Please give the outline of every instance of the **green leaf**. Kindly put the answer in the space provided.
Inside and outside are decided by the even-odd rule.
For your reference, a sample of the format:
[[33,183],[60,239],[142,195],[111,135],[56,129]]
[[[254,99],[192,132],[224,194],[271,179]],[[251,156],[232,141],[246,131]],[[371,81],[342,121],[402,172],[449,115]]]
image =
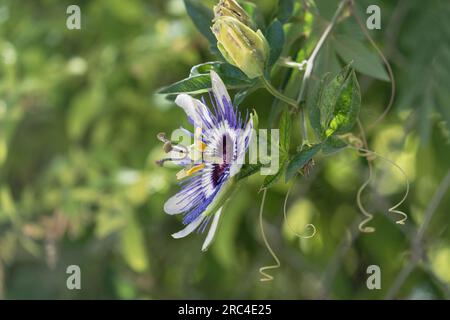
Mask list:
[[90,90],[81,93],[75,97],[70,106],[67,118],[67,129],[69,137],[74,140],[79,140],[84,135],[86,131],[101,111],[104,98],[101,90],[95,86]]
[[238,181],[248,177],[254,174],[259,171],[262,166],[263,165],[259,163],[257,164],[244,164],[239,172],[236,176],[236,180]]
[[294,10],[295,0],[279,0],[278,7],[277,17],[283,24],[287,23],[290,18],[292,17]]
[[248,79],[244,73],[237,68],[227,63],[221,62],[208,62],[192,67],[189,78],[184,79],[162,89],[157,92],[160,94],[171,94],[171,95],[183,93],[197,94],[206,93],[211,87],[210,70],[214,70],[219,75],[226,85],[228,89],[244,89],[249,87],[256,82]]
[[278,20],[274,20],[267,30],[265,36],[269,44],[270,50],[270,56],[268,62],[268,68],[272,67],[278,60],[282,53],[285,41],[285,37],[283,28],[282,23]]
[[122,255],[127,263],[134,271],[138,272],[142,272],[148,269],[148,261],[147,252],[145,247],[144,238],[142,231],[137,222],[132,219],[132,221],[128,222],[126,226],[123,230],[121,234],[121,251]]
[[288,165],[286,170],[285,181],[287,182],[300,170],[321,150],[322,144],[316,144],[311,146],[306,146],[291,159]]
[[238,68],[228,63],[224,62],[216,61],[208,62],[197,65],[191,68],[190,77],[198,75],[209,75],[211,70],[213,70],[217,73],[222,77],[231,78],[238,80],[242,80],[244,82],[250,82],[247,76]]
[[360,88],[354,70],[348,65],[342,69],[340,73],[329,82],[325,84],[325,78],[321,82],[317,89],[313,103],[309,110],[310,123],[320,140],[322,140],[334,134],[342,134],[351,130],[358,116],[361,104],[361,97]]
[[320,118],[321,132],[323,133],[327,129],[332,118],[335,110],[336,104],[343,87],[345,84],[350,74],[351,70],[349,66],[345,66],[341,71],[341,72],[328,83],[326,85],[320,97],[318,106],[320,113]]
[[343,148],[347,147],[347,143],[344,141],[334,136],[329,136],[322,144],[322,150],[323,154],[327,155],[330,154],[337,152]]
[[352,65],[357,71],[377,79],[389,82],[390,80],[385,68],[380,58],[360,41],[348,36],[338,35],[332,40],[336,51],[343,60],[347,63],[353,62]]
[[280,160],[281,165],[277,173],[273,175],[267,175],[263,182],[262,189],[264,189],[272,187],[275,183],[279,181],[279,180],[283,175],[286,169],[286,165],[287,161],[285,157],[282,161],[281,157]]
[[12,221],[16,221],[17,217],[17,211],[16,207],[10,188],[7,186],[2,186],[0,189],[0,217],[4,214],[9,217]]
[[199,2],[201,1],[191,0],[184,0],[185,5],[187,12],[197,29],[206,37],[213,47],[216,46],[217,41],[215,37],[210,28],[212,24],[212,22],[214,15],[213,11],[204,5]]
[[355,123],[359,113],[361,102],[361,97],[360,88],[354,71],[352,71],[350,76],[345,83],[340,94],[333,112],[333,118],[330,120],[329,125],[325,133],[326,137],[334,134],[342,134],[351,130]]
[[279,125],[280,135],[280,152],[283,157],[283,155],[287,155],[289,154],[290,144],[292,129],[292,117],[289,111],[285,109],[281,116]]
[[160,90],[158,93],[163,94],[173,94],[188,93],[195,94],[206,93],[211,87],[211,80],[209,75],[197,75],[184,79],[173,84]]

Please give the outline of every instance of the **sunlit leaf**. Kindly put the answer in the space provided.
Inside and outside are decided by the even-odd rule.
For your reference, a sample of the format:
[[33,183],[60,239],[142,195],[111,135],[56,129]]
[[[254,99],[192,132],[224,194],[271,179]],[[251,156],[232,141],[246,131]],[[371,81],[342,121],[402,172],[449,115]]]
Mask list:
[[346,82],[349,77],[351,70],[349,66],[346,66],[340,73],[329,82],[325,86],[320,97],[318,107],[320,111],[320,121],[322,132],[327,129],[335,111],[337,101]]
[[313,104],[309,106],[310,123],[320,140],[323,140],[333,134],[342,134],[351,130],[357,118],[361,103],[361,95],[359,85],[354,70],[347,65],[339,74],[327,83],[324,78],[318,86],[316,90]]
[[345,83],[334,108],[333,117],[330,121],[327,129],[325,133],[327,137],[333,134],[342,134],[351,130],[355,123],[359,113],[361,102],[361,95],[359,85],[354,71],[352,71],[350,76]]

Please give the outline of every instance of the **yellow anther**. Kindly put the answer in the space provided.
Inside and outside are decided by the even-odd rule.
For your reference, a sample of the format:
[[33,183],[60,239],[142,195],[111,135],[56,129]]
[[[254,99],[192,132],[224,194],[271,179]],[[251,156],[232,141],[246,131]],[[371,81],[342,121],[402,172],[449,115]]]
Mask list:
[[205,167],[205,164],[203,163],[198,165],[197,165],[187,170],[185,169],[183,169],[176,174],[178,180],[180,180],[186,177],[188,177],[197,172],[201,170]]

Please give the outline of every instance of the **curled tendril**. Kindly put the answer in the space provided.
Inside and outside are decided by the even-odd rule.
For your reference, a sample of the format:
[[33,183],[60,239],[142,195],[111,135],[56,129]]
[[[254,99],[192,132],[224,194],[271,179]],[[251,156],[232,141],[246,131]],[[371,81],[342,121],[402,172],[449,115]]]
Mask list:
[[[370,183],[373,177],[373,170],[369,160],[368,159],[369,167],[369,175],[367,179],[360,187],[357,193],[357,197],[356,198],[358,207],[365,217],[365,219],[360,223],[358,227],[361,232],[364,233],[371,233],[375,231],[375,228],[367,226],[366,226],[372,219],[373,221],[373,214],[367,211],[363,205],[362,202],[361,197],[362,193]],[[356,149],[356,150],[360,151],[360,149]]]
[[396,204],[390,208],[388,210],[389,213],[393,213],[397,214],[401,216],[401,219],[397,220],[395,224],[399,224],[404,225],[406,220],[408,219],[408,218],[407,214],[402,211],[396,209],[405,202],[409,194],[410,184],[409,186],[409,181],[408,177],[406,173],[398,164],[391,160],[378,154],[376,152],[364,149],[359,149],[362,151],[384,160],[399,170],[399,171],[403,176],[405,180],[406,184],[406,190],[404,195],[402,199]]
[[359,231],[363,233],[371,233],[375,231],[375,228],[366,226],[369,222],[373,220],[373,214],[366,210],[362,202],[361,197],[363,192],[373,179],[373,173],[372,162],[374,158],[373,154],[368,152],[363,151],[365,146],[367,148],[367,143],[362,125],[358,119],[358,123],[362,138],[362,139],[357,137],[352,134],[347,134],[342,136],[343,139],[347,140],[349,147],[357,151],[359,156],[366,158],[368,165],[369,171],[369,175],[366,181],[359,188],[357,193],[356,200],[358,207],[361,212],[365,217],[364,219],[358,226]]
[[399,214],[402,217],[395,222],[398,224],[404,225],[408,217],[406,213],[396,209],[404,203],[408,196],[410,187],[408,177],[406,173],[398,164],[391,160],[375,152],[361,147],[356,144],[356,146],[351,146],[349,147],[357,151],[359,155],[364,157],[368,160],[369,166],[369,176],[368,178],[359,189],[357,195],[357,203],[360,210],[366,217],[359,225],[359,231],[366,233],[374,232],[376,230],[372,227],[364,226],[368,223],[373,219],[373,214],[367,211],[363,205],[361,199],[362,193],[371,181],[373,177],[373,169],[371,163],[372,160],[379,158],[387,162],[393,166],[398,169],[405,179],[406,189],[405,193],[402,199],[388,210],[389,213]]
[[259,217],[260,228],[262,237],[265,245],[267,249],[272,256],[276,263],[275,265],[271,265],[262,267],[259,269],[259,273],[260,273],[262,277],[259,281],[264,282],[273,281],[274,277],[266,272],[267,270],[271,270],[280,268],[281,265],[279,260],[269,243],[265,234],[263,222],[263,214],[265,201],[267,192],[267,188],[265,188],[260,191],[263,191],[263,195],[260,208]]
[[289,196],[292,189],[294,185],[294,182],[289,188],[286,194],[284,202],[283,209],[284,220],[290,230],[298,237],[304,239],[308,239],[314,237],[317,231],[315,226],[313,225],[315,224],[306,224],[304,228],[304,229],[309,228],[313,229],[311,234],[306,236],[299,233],[292,227],[288,220],[287,215],[287,211],[286,209]]

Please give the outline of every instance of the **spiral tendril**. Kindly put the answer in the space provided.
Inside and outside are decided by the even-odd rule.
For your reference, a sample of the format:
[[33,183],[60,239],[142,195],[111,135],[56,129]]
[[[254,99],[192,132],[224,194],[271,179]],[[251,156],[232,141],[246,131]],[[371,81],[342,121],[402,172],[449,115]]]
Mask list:
[[281,265],[279,260],[269,243],[265,234],[263,222],[263,214],[265,201],[267,192],[267,188],[265,188],[260,191],[263,191],[263,195],[260,208],[259,217],[260,228],[262,237],[265,245],[267,249],[275,261],[276,263],[275,265],[271,265],[260,267],[259,272],[262,276],[260,280],[262,282],[266,282],[273,281],[274,277],[266,272],[267,270],[271,270],[280,268]]
[[295,230],[289,222],[288,218],[287,217],[287,211],[286,209],[289,196],[292,189],[295,183],[292,183],[287,192],[284,201],[283,210],[284,220],[286,224],[290,230],[292,232],[298,237],[302,239],[308,239],[314,237],[317,231],[315,225],[310,223],[305,225],[304,229],[310,228],[312,229],[312,233],[310,235],[306,235],[306,236],[299,233]]

